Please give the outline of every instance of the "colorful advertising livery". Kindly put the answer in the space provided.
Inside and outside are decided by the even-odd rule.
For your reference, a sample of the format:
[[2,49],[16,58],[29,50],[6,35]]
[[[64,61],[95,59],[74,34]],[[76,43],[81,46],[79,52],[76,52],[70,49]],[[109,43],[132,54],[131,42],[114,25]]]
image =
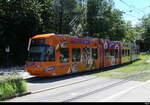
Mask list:
[[37,35],[31,38],[30,38],[28,47],[29,55],[28,53],[28,58],[26,62],[25,68],[27,72],[34,76],[38,76],[42,77],[46,76],[46,77],[63,75],[68,74],[87,71],[92,70],[103,68],[130,62],[138,59],[138,48],[136,44],[127,43],[118,41],[112,41],[93,38],[82,38],[75,36],[64,35],[54,34],[43,34],[41,35]]

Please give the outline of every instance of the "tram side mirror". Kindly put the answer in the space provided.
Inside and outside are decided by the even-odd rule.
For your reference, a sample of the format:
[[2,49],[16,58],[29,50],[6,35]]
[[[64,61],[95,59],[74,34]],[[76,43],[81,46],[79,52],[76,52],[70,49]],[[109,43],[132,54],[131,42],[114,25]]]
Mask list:
[[57,51],[61,48],[60,44],[57,44],[56,47],[56,51]]
[[28,44],[27,52],[28,51],[30,50],[30,47],[32,39],[30,37]]

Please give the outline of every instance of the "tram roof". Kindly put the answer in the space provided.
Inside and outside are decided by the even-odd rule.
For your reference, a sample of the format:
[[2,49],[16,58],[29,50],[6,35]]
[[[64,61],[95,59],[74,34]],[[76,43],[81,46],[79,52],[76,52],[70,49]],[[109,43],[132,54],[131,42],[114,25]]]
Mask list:
[[58,34],[52,33],[48,33],[46,34],[42,34],[36,35],[32,37],[33,39],[40,38],[47,38],[55,35],[60,36],[64,36],[75,37],[79,38],[92,39],[103,40],[110,43],[120,43],[120,42],[124,44],[126,42],[116,41],[112,41],[104,39],[100,39],[92,37],[81,37],[73,35],[67,34]]
[[54,33],[49,33],[51,34],[40,34],[32,37],[33,39],[36,38],[45,38],[55,35]]
[[[59,37],[59,36],[63,36],[64,38],[64,36],[71,37],[81,38],[88,39],[97,39],[99,38],[86,37],[80,37],[77,35],[78,36],[67,34],[60,34],[50,33],[48,34],[41,34],[33,36],[32,39],[41,38],[47,38],[55,35]],[[98,40],[103,40],[101,39],[100,39]]]

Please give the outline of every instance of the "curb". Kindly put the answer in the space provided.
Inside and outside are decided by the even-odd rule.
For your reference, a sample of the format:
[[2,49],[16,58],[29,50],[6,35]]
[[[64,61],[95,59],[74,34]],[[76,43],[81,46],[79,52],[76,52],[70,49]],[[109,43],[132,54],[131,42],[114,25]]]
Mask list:
[[21,93],[23,94],[16,95],[16,97],[26,96],[27,95],[32,94],[32,92],[27,92],[25,93]]
[[17,94],[15,95],[7,98],[5,99],[0,100],[1,101],[5,101],[18,97],[25,96],[31,94],[31,92],[25,92],[27,93]]

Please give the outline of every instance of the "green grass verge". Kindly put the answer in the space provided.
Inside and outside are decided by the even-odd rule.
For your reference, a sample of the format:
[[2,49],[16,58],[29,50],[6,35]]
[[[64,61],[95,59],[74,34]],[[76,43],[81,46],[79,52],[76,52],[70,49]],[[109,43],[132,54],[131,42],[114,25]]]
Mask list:
[[18,95],[22,94],[23,93],[27,92],[27,85],[25,81],[25,79],[24,81],[21,77],[17,76],[0,76],[0,100],[4,100],[15,96]]
[[127,76],[135,74],[137,74],[136,78],[132,80],[141,81],[145,81],[150,79],[150,64],[148,63],[147,62],[148,59],[150,59],[150,55],[141,55],[139,56],[140,60],[137,61],[125,66],[114,69],[113,69],[106,71],[94,74],[92,75],[97,76],[109,78],[117,78],[119,79],[124,77]]

